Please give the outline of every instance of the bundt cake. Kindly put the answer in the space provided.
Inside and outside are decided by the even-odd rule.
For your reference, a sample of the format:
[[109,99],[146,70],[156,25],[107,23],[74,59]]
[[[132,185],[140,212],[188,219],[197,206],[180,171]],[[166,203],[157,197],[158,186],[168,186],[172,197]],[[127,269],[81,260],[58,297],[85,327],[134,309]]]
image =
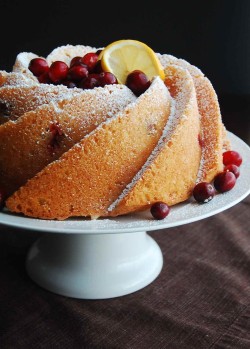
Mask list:
[[[12,72],[0,71],[0,188],[5,194],[5,206],[9,211],[36,218],[64,220],[70,217],[113,217],[148,209],[155,203],[162,202],[169,206],[175,205],[190,198],[196,185],[203,182],[212,183],[217,174],[223,171],[223,153],[231,148],[222,119],[216,93],[211,83],[199,69],[182,59],[166,54],[155,53],[144,44],[133,40],[122,40],[106,47],[96,48],[80,45],[67,45],[56,48],[45,58],[29,52],[22,52],[17,55]],[[43,59],[43,73],[31,68],[31,62],[39,64],[38,59]],[[68,71],[59,81],[60,69]],[[131,44],[137,53],[128,55]],[[153,68],[147,69],[151,56]],[[119,51],[127,45],[124,55]],[[147,61],[141,64],[147,54]],[[122,67],[123,75],[119,76]],[[114,66],[119,66],[116,72]]]

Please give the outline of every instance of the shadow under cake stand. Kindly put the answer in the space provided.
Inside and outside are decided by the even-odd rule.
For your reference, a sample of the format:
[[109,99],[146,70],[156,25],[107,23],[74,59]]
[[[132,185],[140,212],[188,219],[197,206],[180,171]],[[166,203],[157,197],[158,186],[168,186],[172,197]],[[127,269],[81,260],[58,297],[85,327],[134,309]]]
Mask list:
[[148,232],[190,223],[209,217],[225,210],[235,205],[245,198],[250,192],[250,148],[240,138],[229,132],[229,137],[232,143],[232,148],[240,153],[244,159],[241,168],[241,173],[234,188],[229,192],[222,194],[218,194],[208,204],[198,204],[192,198],[186,202],[172,207],[170,213],[165,219],[158,221],[153,219],[149,211],[115,218],[91,220],[77,219],[69,219],[64,221],[44,220],[30,218],[12,214],[7,211],[0,212],[0,223],[16,227],[39,231],[45,233],[31,246],[26,259],[26,270],[31,279],[43,288],[60,295],[83,299],[104,299],[123,296],[139,290],[153,282],[161,272],[163,264],[163,257],[160,247]]

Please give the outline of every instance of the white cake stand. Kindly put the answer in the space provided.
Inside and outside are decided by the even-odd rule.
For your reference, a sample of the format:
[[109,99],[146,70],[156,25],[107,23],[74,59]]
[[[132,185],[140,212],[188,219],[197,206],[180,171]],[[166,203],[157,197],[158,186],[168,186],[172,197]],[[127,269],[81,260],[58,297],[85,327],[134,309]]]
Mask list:
[[229,133],[233,149],[239,151],[243,158],[243,163],[241,167],[241,174],[237,181],[236,186],[229,192],[216,195],[213,200],[206,204],[198,204],[191,198],[188,202],[172,207],[169,215],[163,220],[158,221],[153,219],[149,211],[126,216],[107,219],[90,220],[78,219],[69,219],[65,221],[42,220],[29,218],[12,214],[6,211],[0,213],[0,223],[16,227],[39,231],[45,234],[36,241],[30,249],[26,261],[26,270],[31,279],[44,288],[52,292],[69,297],[84,299],[104,299],[127,295],[143,288],[152,282],[160,274],[163,263],[163,257],[160,247],[146,232],[173,227],[193,222],[209,217],[225,210],[235,205],[245,198],[250,192],[250,147],[239,138],[231,133]]

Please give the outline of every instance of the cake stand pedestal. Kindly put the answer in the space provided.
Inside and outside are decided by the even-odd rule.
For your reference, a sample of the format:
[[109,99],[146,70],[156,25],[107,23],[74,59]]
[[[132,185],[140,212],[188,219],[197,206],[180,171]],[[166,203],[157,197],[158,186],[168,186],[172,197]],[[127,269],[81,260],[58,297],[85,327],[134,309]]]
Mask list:
[[62,295],[76,298],[93,299],[110,298],[125,295],[141,289],[153,281],[159,274],[162,268],[163,262],[163,257],[160,249],[156,242],[145,232],[133,232],[129,233],[113,233],[97,234],[93,233],[85,234],[48,234],[37,241],[31,248],[27,256],[26,265],[27,271],[30,277],[39,285],[51,291]]
[[147,232],[169,228],[197,221],[219,213],[235,205],[245,198],[250,192],[250,147],[236,136],[229,131],[228,135],[233,149],[239,152],[244,159],[240,169],[241,173],[234,188],[230,191],[223,194],[217,194],[208,204],[199,204],[192,198],[188,201],[172,207],[170,213],[165,219],[157,221],[153,219],[149,211],[107,219],[88,220],[82,219],[69,219],[64,221],[40,220],[12,214],[6,211],[0,213],[0,223],[15,227],[43,232],[44,235],[31,246],[26,259],[26,270],[31,279],[43,288],[60,295],[76,298],[87,299],[102,299],[123,296],[139,290],[150,284],[160,274],[163,263],[162,251],[155,241]]

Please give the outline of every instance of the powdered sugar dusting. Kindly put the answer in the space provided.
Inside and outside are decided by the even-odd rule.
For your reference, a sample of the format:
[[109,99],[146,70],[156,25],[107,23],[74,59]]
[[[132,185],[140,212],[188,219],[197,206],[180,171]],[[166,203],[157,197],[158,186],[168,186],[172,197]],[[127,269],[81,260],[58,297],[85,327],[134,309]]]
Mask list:
[[[26,73],[26,69],[28,69],[29,64],[32,59],[39,57],[38,55],[31,52],[20,52],[17,56],[12,70],[15,72],[22,72],[23,74],[24,70]],[[30,73],[30,74],[34,75],[31,73]]]
[[83,57],[86,53],[91,52],[96,52],[98,49],[94,47],[81,45],[72,45],[68,44],[55,48],[46,58],[49,65],[53,63],[53,62],[57,60],[61,60],[65,62],[65,63],[69,65],[72,58],[78,56],[79,56]]
[[8,73],[4,71],[0,71],[0,87],[7,86],[22,86],[27,87],[35,85],[39,85],[38,80],[25,75],[21,73],[13,72]]
[[31,59],[39,57],[37,55],[31,52],[22,52],[17,55],[15,63],[14,63],[12,71],[15,72],[21,73],[23,74],[32,80],[37,81],[37,79],[29,69],[28,67],[31,60]]
[[60,108],[67,112],[72,117],[70,118],[81,117],[87,123],[92,123],[96,119],[96,115],[102,115],[102,121],[106,121],[106,120],[115,116],[118,112],[124,108],[130,103],[137,99],[130,89],[123,85],[107,85],[103,87],[97,87],[93,89],[87,90],[82,90],[78,96],[71,97],[67,100],[59,101],[58,104],[58,108]]
[[42,84],[34,85],[27,86],[26,84],[22,85],[19,84],[15,86],[4,86],[0,88],[0,103],[6,104],[8,111],[9,119],[15,119],[27,112],[35,109],[39,106],[48,103],[53,100],[55,101],[75,96],[83,91],[80,89],[73,89],[69,90],[66,86],[60,85],[57,86],[53,85]]
[[201,70],[197,67],[193,65],[190,64],[190,63],[183,59],[177,58],[175,56],[167,54],[163,54],[157,53],[157,55],[163,67],[167,67],[169,65],[177,65],[188,70],[192,77],[197,77],[204,76],[204,75]]

